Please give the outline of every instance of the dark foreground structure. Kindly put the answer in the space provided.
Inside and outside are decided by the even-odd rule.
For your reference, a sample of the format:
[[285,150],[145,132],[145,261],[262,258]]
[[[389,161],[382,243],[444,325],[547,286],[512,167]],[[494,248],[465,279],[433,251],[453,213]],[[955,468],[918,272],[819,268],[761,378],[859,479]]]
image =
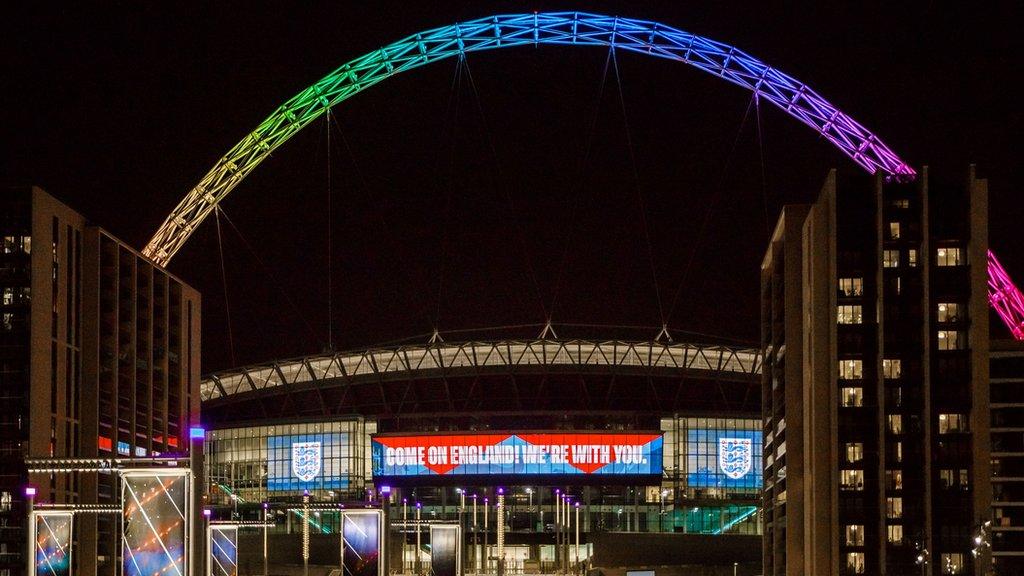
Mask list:
[[[200,294],[39,188],[4,190],[0,201],[0,385],[0,576],[26,575],[27,557],[26,485],[35,486],[37,502],[51,504],[121,504],[114,473],[82,472],[28,475],[25,458],[119,458],[182,454],[188,451],[188,428],[199,419]],[[76,516],[75,541],[71,569],[75,575],[119,574],[119,531],[116,514],[84,514]]]
[[828,177],[817,202],[808,206],[786,206],[762,265],[762,343],[764,351],[765,489],[764,573],[768,575],[931,574],[984,574],[989,560],[987,524],[991,518],[987,277],[987,183],[975,177],[973,168],[960,186],[932,185],[926,168],[916,184],[887,183],[881,178],[838,184],[834,172]]

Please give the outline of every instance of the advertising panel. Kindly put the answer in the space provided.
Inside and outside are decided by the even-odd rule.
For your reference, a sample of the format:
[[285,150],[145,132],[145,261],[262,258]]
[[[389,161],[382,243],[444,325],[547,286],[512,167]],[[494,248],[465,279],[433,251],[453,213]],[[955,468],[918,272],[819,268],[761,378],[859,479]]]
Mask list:
[[72,514],[68,512],[34,512],[35,570],[35,576],[70,576],[71,570],[72,524]]
[[692,428],[687,431],[688,448],[687,463],[687,482],[690,487],[758,489],[762,487],[762,432],[755,430],[731,430]]
[[344,512],[342,517],[343,547],[343,560],[344,576],[383,576],[384,567],[381,561],[382,553],[382,527],[383,516],[380,510],[355,510]]
[[237,526],[224,526],[210,525],[210,560],[209,564],[210,576],[237,576],[238,568]]
[[455,525],[430,525],[431,565],[432,576],[458,576],[460,572],[459,561],[461,557],[460,548],[459,526]]
[[122,505],[123,513],[122,536],[122,576],[186,576],[185,553],[188,481],[185,470],[165,471],[148,471],[127,471],[122,474]]
[[350,470],[348,433],[323,433],[279,436],[271,436],[267,438],[267,489],[273,491],[290,491],[343,489],[348,486]]
[[505,433],[406,435],[375,435],[372,439],[373,476],[378,477],[529,475],[560,476],[615,476],[658,475],[662,473],[662,433],[531,432],[527,433]]

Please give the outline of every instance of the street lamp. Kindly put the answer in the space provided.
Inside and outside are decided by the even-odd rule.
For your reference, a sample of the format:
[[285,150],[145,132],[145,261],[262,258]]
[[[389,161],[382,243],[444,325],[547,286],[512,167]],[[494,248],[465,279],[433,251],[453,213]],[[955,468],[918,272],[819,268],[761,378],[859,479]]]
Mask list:
[[416,545],[414,565],[414,570],[416,574],[421,574],[421,561],[420,557],[421,543],[421,535],[420,526],[422,505],[421,502],[416,502],[415,509],[416,507]]
[[579,520],[580,504],[577,500],[575,504],[575,560],[576,568],[578,571],[580,559],[579,555],[580,549],[580,529]]
[[266,501],[262,503],[263,513],[263,576],[268,576],[268,523],[269,505]]

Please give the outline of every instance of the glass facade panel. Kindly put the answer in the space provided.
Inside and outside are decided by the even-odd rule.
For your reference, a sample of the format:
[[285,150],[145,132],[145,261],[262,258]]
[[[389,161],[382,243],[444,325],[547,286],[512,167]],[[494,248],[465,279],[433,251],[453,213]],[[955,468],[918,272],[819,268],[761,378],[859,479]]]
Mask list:
[[358,418],[350,420],[273,425],[207,431],[205,445],[205,464],[207,476],[211,484],[211,499],[215,502],[230,503],[234,494],[244,502],[261,502],[273,497],[301,496],[306,489],[316,498],[330,498],[334,493],[356,494],[367,485],[369,464],[367,460],[371,434],[376,431],[376,425]]

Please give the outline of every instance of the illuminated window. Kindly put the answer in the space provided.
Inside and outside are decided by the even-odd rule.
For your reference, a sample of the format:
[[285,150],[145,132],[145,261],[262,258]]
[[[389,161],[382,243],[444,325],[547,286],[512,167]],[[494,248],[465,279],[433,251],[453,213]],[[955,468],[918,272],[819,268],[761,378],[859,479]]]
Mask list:
[[968,471],[965,469],[940,469],[939,474],[940,486],[945,489],[950,489],[957,488],[965,490],[969,488],[968,479]]
[[890,268],[898,267],[899,263],[899,250],[883,250],[883,267]]
[[863,552],[846,553],[846,574],[865,574],[865,561]]
[[908,249],[908,267],[916,267],[918,264],[918,253],[917,249]]
[[902,463],[902,441],[898,441],[893,444],[892,459],[894,463]]
[[892,414],[887,416],[888,423],[888,427],[889,431],[893,434],[903,434],[902,418],[902,414]]
[[962,320],[961,312],[966,312],[965,307],[964,307],[957,303],[939,303],[937,306],[937,321],[941,323],[953,322],[957,322]]
[[952,330],[937,330],[937,344],[938,350],[959,350],[966,348],[966,337],[964,332]]
[[11,492],[4,491],[0,493],[0,511],[10,511],[11,509],[12,499]]
[[897,379],[901,377],[901,359],[883,359],[882,364],[883,377],[887,379]]
[[888,543],[895,544],[903,544],[903,526],[897,524],[887,525],[887,539]]
[[862,491],[864,488],[864,470],[841,470],[840,486],[840,490],[853,491]]
[[859,463],[863,458],[863,443],[857,442],[853,443],[845,443],[846,461],[848,463]]
[[857,277],[855,278],[839,278],[839,291],[842,296],[850,297],[861,296],[863,293],[863,282],[862,278]]
[[847,546],[864,546],[864,525],[845,525],[845,542]]
[[888,490],[902,490],[902,470],[886,470],[886,486]]
[[968,431],[968,419],[966,414],[949,413],[939,414],[938,428],[940,434],[951,433],[959,433]]
[[900,222],[889,222],[889,235],[890,239],[895,240],[900,238]]
[[859,407],[863,406],[863,388],[857,387],[845,387],[841,389],[841,405],[844,407]]
[[839,324],[862,324],[862,305],[841,305],[837,307],[837,320]]
[[963,251],[959,248],[938,248],[936,254],[936,266],[957,266],[966,264],[965,260],[963,257]]
[[941,574],[946,575],[956,575],[963,574],[964,566],[964,557],[962,553],[942,553],[940,556],[940,564]]
[[909,199],[894,199],[889,201],[890,206],[894,208],[904,209],[908,209],[910,207],[910,203]]
[[862,360],[839,360],[839,378],[848,380],[859,379],[863,378],[863,364]]
[[886,497],[886,517],[889,519],[895,519],[902,518],[903,510],[903,503],[901,497]]

